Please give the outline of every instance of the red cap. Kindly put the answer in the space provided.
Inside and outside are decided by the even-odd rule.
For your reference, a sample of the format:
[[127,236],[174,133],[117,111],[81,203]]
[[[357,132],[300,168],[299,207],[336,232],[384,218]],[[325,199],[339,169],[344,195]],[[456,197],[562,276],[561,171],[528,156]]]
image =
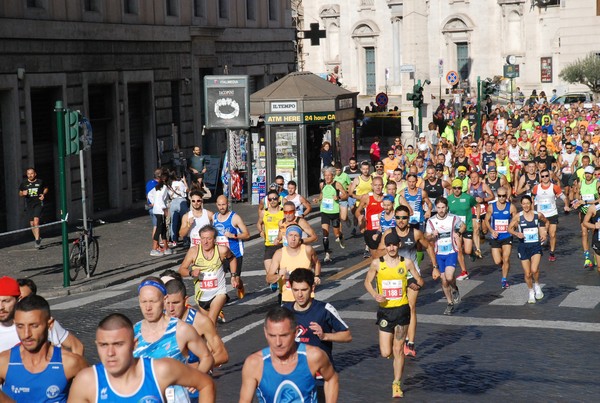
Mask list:
[[7,276],[3,276],[5,277],[0,278],[0,296],[7,296],[20,297],[20,289],[18,284],[16,280]]

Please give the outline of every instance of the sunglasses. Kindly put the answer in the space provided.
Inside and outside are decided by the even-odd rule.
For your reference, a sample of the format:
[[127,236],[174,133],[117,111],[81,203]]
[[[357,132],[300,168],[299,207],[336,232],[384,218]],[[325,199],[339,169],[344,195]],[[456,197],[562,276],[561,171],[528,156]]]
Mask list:
[[409,216],[405,216],[395,215],[395,218],[399,220],[406,220],[410,217]]
[[284,186],[284,183],[276,183],[277,186],[282,187]]
[[548,175],[541,175],[541,178],[547,178],[550,176]]
[[453,187],[454,190],[462,190],[462,187]]
[[289,215],[295,214],[295,211],[284,211],[284,214]]
[[505,194],[498,194],[498,196],[497,194],[498,198],[505,198],[508,196]]
[[277,201],[278,200],[277,196],[276,198],[273,198],[269,197],[268,200],[271,201]]
[[393,156],[394,154],[393,153],[389,153],[388,156]]
[[192,203],[202,203],[202,200],[191,200]]

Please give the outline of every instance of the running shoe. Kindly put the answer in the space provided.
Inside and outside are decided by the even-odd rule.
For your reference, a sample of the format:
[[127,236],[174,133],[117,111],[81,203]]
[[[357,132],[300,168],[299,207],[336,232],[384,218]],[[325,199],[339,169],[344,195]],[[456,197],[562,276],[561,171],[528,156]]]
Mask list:
[[415,345],[414,342],[405,342],[404,347],[404,353],[406,357],[410,356],[414,358],[416,357]]
[[270,288],[272,292],[276,292],[278,289],[278,283],[276,282],[270,284]]
[[549,259],[550,262],[555,262],[556,260],[555,254],[554,252],[550,252]]
[[323,263],[330,263],[332,260],[329,252],[327,252],[326,251],[325,256],[323,260]]
[[226,321],[223,311],[220,311],[218,316],[217,321],[220,323],[225,323]]
[[163,256],[164,254],[161,250],[155,249],[153,249],[150,253],[151,256],[160,257],[158,256]]
[[365,258],[366,259],[371,257],[370,251],[369,250],[365,250],[363,254],[363,258]]
[[165,249],[163,252],[164,255],[171,255],[173,254],[173,250],[171,249]]
[[587,269],[591,269],[595,266],[594,265],[590,258],[586,258],[584,264],[584,268]]
[[173,248],[177,247],[177,242],[173,241],[169,242],[168,241],[168,246],[169,248]]
[[461,296],[459,291],[458,288],[451,290],[452,298],[454,304],[459,304],[461,301]]
[[339,243],[340,248],[345,249],[345,245],[344,240],[342,237],[337,237],[335,241]]
[[392,385],[392,397],[395,398],[401,398],[403,397],[403,393],[401,389],[401,386],[400,381],[394,381]]
[[240,278],[238,287],[236,291],[237,291],[237,296],[240,300],[244,298],[245,294],[245,288]]
[[501,286],[503,289],[507,289],[509,288],[509,284],[507,280],[506,279],[502,279],[501,282]]
[[535,294],[533,290],[530,290],[529,292],[528,303],[531,304],[535,304],[536,302]]
[[41,238],[40,238],[36,240],[35,241],[35,247],[36,249],[40,249],[41,247]]
[[356,228],[354,226],[351,231],[352,238],[353,236],[354,238],[357,234]]
[[540,286],[538,285],[534,285],[534,295],[536,300],[540,300],[543,299],[544,295]]
[[465,280],[469,279],[469,275],[467,271],[462,271],[460,274],[456,279],[459,281]]
[[482,259],[483,257],[482,253],[480,249],[476,249],[474,253],[474,254],[477,258]]
[[446,308],[444,312],[444,315],[452,315],[454,311],[454,304],[452,303],[448,303]]

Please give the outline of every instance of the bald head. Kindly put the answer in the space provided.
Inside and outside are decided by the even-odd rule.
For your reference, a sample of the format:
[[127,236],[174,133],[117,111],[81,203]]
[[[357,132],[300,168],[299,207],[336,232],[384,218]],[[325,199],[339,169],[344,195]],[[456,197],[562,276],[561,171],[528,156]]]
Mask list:
[[217,197],[216,201],[216,205],[218,210],[220,214],[226,214],[228,211],[228,199],[223,195],[221,195]]

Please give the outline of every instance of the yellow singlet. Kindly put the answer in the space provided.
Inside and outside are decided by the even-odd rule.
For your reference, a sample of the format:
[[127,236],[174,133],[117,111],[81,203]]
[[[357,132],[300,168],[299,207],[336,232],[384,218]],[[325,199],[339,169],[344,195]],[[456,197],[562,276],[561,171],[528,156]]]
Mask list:
[[372,191],[372,179],[370,176],[368,181],[363,180],[361,176],[358,176],[359,182],[355,189],[355,192],[357,196],[361,196],[367,194]]
[[267,209],[264,210],[263,223],[264,223],[265,243],[266,246],[274,246],[274,240],[278,237],[279,231],[279,223],[284,217],[283,210],[280,208],[277,213],[272,213]]
[[400,257],[400,263],[395,267],[389,267],[382,256],[379,262],[379,269],[377,275],[377,289],[378,293],[386,298],[386,301],[379,304],[381,308],[393,308],[408,304],[407,291],[407,270],[404,257]]
[[[282,248],[282,254],[280,264],[280,272],[287,270],[288,275],[289,274],[296,269],[300,268],[311,269],[311,262],[307,256],[306,251],[306,245],[300,245],[298,256],[291,256],[288,252],[288,247]],[[286,279],[285,285],[282,289],[282,302],[294,302],[294,298],[292,293],[290,281]],[[314,299],[314,292],[312,296]]]

